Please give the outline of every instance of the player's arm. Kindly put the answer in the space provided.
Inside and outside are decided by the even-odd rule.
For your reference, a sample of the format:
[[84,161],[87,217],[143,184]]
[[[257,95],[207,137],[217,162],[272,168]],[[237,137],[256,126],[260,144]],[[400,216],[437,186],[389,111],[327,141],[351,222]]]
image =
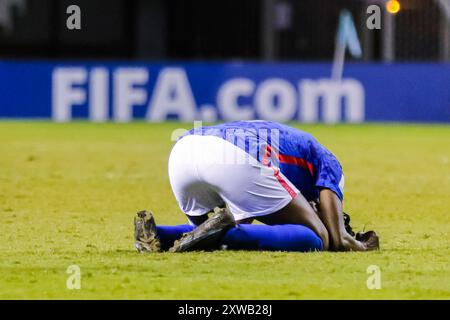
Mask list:
[[373,247],[371,242],[362,242],[355,239],[346,232],[343,216],[342,202],[334,192],[329,189],[322,189],[320,192],[320,202],[318,212],[320,218],[328,231],[329,237],[330,250],[335,251],[364,251],[377,249]]

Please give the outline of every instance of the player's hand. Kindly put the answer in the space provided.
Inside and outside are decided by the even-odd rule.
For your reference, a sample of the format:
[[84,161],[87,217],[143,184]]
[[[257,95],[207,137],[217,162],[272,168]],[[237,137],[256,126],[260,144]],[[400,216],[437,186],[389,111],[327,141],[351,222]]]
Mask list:
[[380,249],[379,248],[379,238],[375,231],[368,231],[363,233],[361,232],[357,233],[355,237],[358,241],[362,242],[367,251],[376,250]]

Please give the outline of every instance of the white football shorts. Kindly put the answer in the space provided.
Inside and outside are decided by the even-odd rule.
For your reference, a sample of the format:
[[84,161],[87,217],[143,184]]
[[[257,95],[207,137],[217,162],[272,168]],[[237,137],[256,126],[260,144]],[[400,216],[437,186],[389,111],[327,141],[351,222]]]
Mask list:
[[211,211],[217,206],[227,205],[234,216],[236,220],[266,215],[276,212],[286,206],[300,191],[282,174],[278,168],[265,166],[243,150],[226,140],[213,136],[187,135],[179,140],[174,146],[169,157],[168,167],[170,183],[176,199],[182,211],[189,216],[199,216]]

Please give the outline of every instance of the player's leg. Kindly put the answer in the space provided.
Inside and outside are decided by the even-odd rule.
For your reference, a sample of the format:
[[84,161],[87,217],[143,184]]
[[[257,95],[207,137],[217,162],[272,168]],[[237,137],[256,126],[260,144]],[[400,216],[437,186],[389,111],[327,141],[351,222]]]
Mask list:
[[[208,213],[201,216],[187,216],[191,224],[186,224],[171,226],[156,226],[156,235],[160,242],[160,248],[163,252],[174,246],[175,241],[180,239],[185,233],[192,232],[194,229],[208,220]],[[245,219],[240,221],[236,221],[236,223],[247,224],[252,222],[251,219]]]
[[[170,226],[157,226],[153,214],[149,211],[144,210],[137,213],[134,220],[134,228],[135,246],[138,251],[143,252],[153,252],[166,251],[174,245],[175,241],[181,238],[184,234],[190,232],[197,226],[191,221],[191,224],[185,224]],[[201,217],[189,218],[201,224],[201,220],[207,219],[207,215]]]
[[[223,246],[233,250],[256,250],[279,251],[295,251],[300,252],[315,251],[319,251],[323,249],[323,245],[321,239],[309,228],[299,225],[273,225],[275,226],[243,224],[235,227],[226,224],[226,230],[220,227],[208,228],[207,224],[194,231],[196,226],[190,224],[170,226],[157,226],[151,212],[147,211],[140,211],[136,217],[138,222],[140,217],[144,218],[142,223],[135,223],[135,235],[140,235],[136,242],[136,248],[141,252],[154,252],[165,251],[174,246],[175,242],[185,235],[192,235],[191,239],[185,239],[176,246],[178,252],[195,250],[218,249]],[[206,231],[210,231],[215,230],[215,238],[208,234],[208,240],[204,236]],[[214,219],[210,219],[209,223],[214,223]]]
[[175,241],[180,239],[184,234],[192,231],[198,226],[205,222],[208,218],[208,213],[200,216],[192,216],[186,215],[190,222],[190,224],[186,224],[171,226],[157,226],[156,229],[157,238],[159,239],[160,243],[160,247],[162,251],[166,251],[174,245]]
[[[314,231],[302,225],[292,225],[288,224],[271,226],[267,225],[261,225],[243,224],[235,226],[233,216],[227,208],[217,209],[212,216],[201,225],[184,234],[180,240],[175,239],[181,235],[175,233],[184,231],[182,226],[168,227],[163,227],[157,231],[170,234],[165,240],[167,242],[176,240],[170,251],[175,252],[181,252],[199,250],[216,250],[223,246],[229,249],[240,250],[292,251],[303,252],[323,250],[323,243],[321,239]],[[162,244],[161,248],[168,246]],[[161,234],[159,237],[162,240]]]
[[188,217],[192,224],[185,224],[170,226],[157,226],[153,214],[149,211],[144,210],[137,213],[135,217],[134,224],[135,246],[138,251],[143,252],[153,252],[166,251],[174,245],[175,241],[181,238],[185,234],[192,231],[200,224],[208,219],[207,215],[195,217]]
[[221,242],[222,245],[231,250],[253,250],[276,251],[291,251],[300,252],[319,251],[323,250],[323,241],[312,230],[302,225],[275,225],[271,226],[267,225],[262,225],[242,224],[228,230]]
[[287,224],[302,225],[307,227],[314,231],[322,240],[324,250],[327,250],[329,246],[329,241],[328,232],[325,226],[320,219],[306,199],[299,193],[288,205],[274,213],[256,218],[259,221],[269,225],[282,225]]
[[[224,184],[223,190],[228,202],[240,216],[239,223],[251,222],[253,217],[269,225],[280,224],[276,226],[247,225],[229,229],[222,243],[231,249],[242,250],[311,251],[324,249],[328,247],[326,231],[309,203],[299,194],[292,199],[291,193],[287,192],[274,177],[269,175],[260,177],[260,171],[251,173],[249,178],[247,174],[253,170],[260,170],[252,167],[248,168],[240,166],[236,168],[226,166],[210,172],[220,181],[224,181],[227,173],[236,178],[232,181],[237,185]],[[198,214],[207,210],[206,202],[216,203],[223,202],[208,183],[185,185],[171,181],[176,197],[179,201],[180,207],[194,215],[187,215],[192,225],[164,226],[156,227],[155,237],[160,241],[160,250],[166,250],[174,246],[172,250],[178,252],[207,248],[202,239],[206,235],[220,235],[224,229],[232,226],[227,219],[225,224],[216,218],[213,222],[194,231],[195,226],[202,224],[207,220],[207,214]],[[260,209],[280,207],[280,203],[287,202],[284,207],[269,215],[253,215],[258,210],[249,209],[249,206],[256,206]],[[244,217],[242,208],[246,208],[244,213],[251,213],[252,217]],[[187,237],[179,241],[174,247],[175,242],[187,233]],[[266,196],[269,189],[271,194]],[[241,198],[242,194],[248,199]],[[207,230],[212,224],[213,228]],[[237,192],[238,190],[238,195],[232,195]],[[256,186],[252,183],[256,182]]]
[[160,242],[160,251],[166,251],[174,245],[175,241],[181,238],[184,234],[189,232],[193,230],[195,226],[188,224],[182,224],[184,225],[166,226],[157,226],[156,229],[157,237]]
[[256,219],[270,225],[279,224],[292,224],[303,225],[314,231],[322,240],[324,249],[328,249],[328,234],[325,227],[306,199],[302,196],[294,185],[275,167],[267,167],[250,156],[241,149],[226,141],[216,138],[215,146],[221,145],[221,150],[227,153],[228,158],[234,159],[234,162],[223,165],[212,163],[206,167],[200,166],[199,175],[207,182],[216,188],[222,199],[226,202],[237,221],[244,221],[248,219]]
[[[142,211],[136,215],[146,217],[141,225],[135,224],[135,234],[144,234],[145,241],[136,240],[136,248],[140,251],[165,251],[174,246],[177,240],[185,236],[182,240],[177,243],[172,251],[180,252],[200,249],[202,250],[216,248],[220,245],[224,245],[233,250],[258,250],[281,251],[319,251],[324,249],[323,241],[314,231],[304,226],[309,221],[301,220],[301,216],[294,215],[294,219],[288,211],[287,219],[282,212],[265,217],[265,221],[269,224],[279,223],[283,225],[255,225],[247,224],[250,219],[241,220],[242,224],[235,228],[231,228],[230,220],[223,223],[223,217],[217,216],[207,220],[207,215],[196,217],[189,217],[192,224],[169,226],[156,226],[154,219],[150,212]],[[194,230],[197,226],[193,223],[204,224],[199,229]],[[144,227],[145,231],[136,231],[139,226]],[[205,234],[208,238],[208,243],[204,242]],[[225,233],[224,237],[219,243],[219,239]],[[225,234],[226,229],[230,230]],[[217,221],[218,217],[222,221]],[[291,222],[296,224],[286,224]]]

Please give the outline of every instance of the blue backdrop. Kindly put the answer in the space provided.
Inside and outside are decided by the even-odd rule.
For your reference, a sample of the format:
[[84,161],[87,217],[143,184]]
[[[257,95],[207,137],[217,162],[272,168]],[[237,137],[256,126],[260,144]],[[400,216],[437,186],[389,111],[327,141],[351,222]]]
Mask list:
[[101,62],[85,63],[24,62],[2,61],[0,65],[0,118],[45,118],[61,121],[83,118],[99,121],[128,121],[145,117],[149,121],[161,121],[174,118],[186,121],[197,120],[211,120],[266,119],[278,121],[329,122],[397,121],[402,122],[450,122],[450,64],[346,64],[342,81],[338,82],[330,80],[331,64],[299,63],[106,63]]

